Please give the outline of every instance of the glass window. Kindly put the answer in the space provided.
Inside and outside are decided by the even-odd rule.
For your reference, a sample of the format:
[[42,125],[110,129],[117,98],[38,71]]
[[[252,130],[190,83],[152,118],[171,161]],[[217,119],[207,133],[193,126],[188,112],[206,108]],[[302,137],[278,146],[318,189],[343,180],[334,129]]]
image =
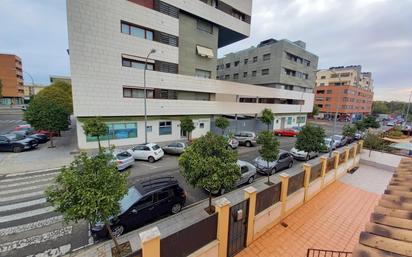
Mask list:
[[292,117],[288,117],[287,122],[288,125],[292,124]]
[[202,30],[200,31],[204,31],[208,33],[213,34],[213,25],[210,23],[206,21],[198,19],[197,22],[197,29]]
[[196,77],[211,78],[211,71],[204,70],[198,69],[196,69]]
[[123,97],[127,97],[128,98],[132,97],[132,89],[128,88],[124,88],[123,91]]
[[[136,138],[137,136],[137,124],[132,122],[129,122],[125,123],[106,123],[108,128],[108,134],[99,138],[102,140],[108,140],[108,139],[112,140],[119,139],[132,138]],[[97,141],[97,137],[87,136],[86,138],[87,142],[93,142]]]
[[269,69],[262,69],[262,75],[268,75],[269,73]]
[[146,34],[146,39],[151,40],[153,40],[153,32],[152,31],[148,31],[147,29]]
[[252,77],[256,77],[257,73],[257,71],[252,71]]
[[131,65],[131,61],[127,59],[122,59],[122,66],[129,67],[133,66]]
[[263,56],[263,61],[267,61],[270,60],[271,56],[271,54],[266,54],[264,55]]
[[172,122],[170,121],[165,121],[163,122],[159,122],[159,135],[171,135],[172,133]]
[[237,79],[235,80],[239,79],[239,75],[240,74],[236,73],[233,75],[233,79]]
[[131,26],[130,29],[130,34],[133,36],[139,37],[141,38],[145,38],[145,30],[137,27]]
[[169,191],[160,191],[162,192],[158,192],[157,195],[157,201],[160,201],[168,198],[169,196]]
[[132,65],[131,67],[133,68],[144,69],[145,65],[145,64],[140,62],[134,61],[131,63]]
[[126,34],[130,34],[130,26],[127,24],[122,23],[121,26],[121,32]]
[[200,123],[199,126],[202,130],[204,127],[204,123]]
[[241,173],[245,173],[249,171],[249,168],[246,166],[241,166]]
[[148,207],[152,205],[153,203],[153,197],[154,196],[151,195],[147,196],[143,198],[138,202],[138,206],[137,209],[140,210]]
[[142,89],[133,89],[132,92],[132,97],[135,98],[144,98],[144,90]]
[[243,75],[244,78],[246,78],[248,74],[248,72],[244,72]]
[[246,65],[248,63],[248,59],[244,59],[244,64]]
[[254,58],[253,56],[253,63],[257,62],[258,58],[256,55]]

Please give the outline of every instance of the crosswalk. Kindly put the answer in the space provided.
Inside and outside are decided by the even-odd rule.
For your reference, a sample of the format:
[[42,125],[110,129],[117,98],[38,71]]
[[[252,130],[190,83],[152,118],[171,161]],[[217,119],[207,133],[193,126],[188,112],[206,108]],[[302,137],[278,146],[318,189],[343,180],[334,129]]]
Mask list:
[[65,223],[61,214],[56,212],[52,206],[47,201],[44,193],[45,189],[53,183],[58,173],[55,169],[47,171],[41,171],[22,174],[11,174],[0,178],[0,257],[55,257],[62,256],[76,249],[92,243],[94,243],[90,237],[88,226],[86,222],[73,223]]
[[13,123],[18,124],[26,123],[25,121],[21,120],[0,120],[0,123],[7,124]]

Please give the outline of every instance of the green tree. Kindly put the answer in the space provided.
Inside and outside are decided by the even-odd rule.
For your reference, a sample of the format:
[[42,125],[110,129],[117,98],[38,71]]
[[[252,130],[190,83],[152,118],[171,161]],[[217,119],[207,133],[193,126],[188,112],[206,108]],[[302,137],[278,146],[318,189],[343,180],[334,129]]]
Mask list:
[[325,135],[324,129],[321,127],[317,126],[313,126],[308,124],[308,125],[304,126],[300,133],[297,136],[296,144],[295,145],[296,149],[300,151],[303,151],[309,154],[311,152],[319,152],[325,149],[324,141]]
[[313,108],[312,112],[312,116],[317,116],[319,114],[320,108],[316,105],[314,105]]
[[270,130],[270,125],[273,124],[274,119],[274,115],[271,109],[267,108],[263,109],[265,110],[262,110],[260,119],[263,123],[267,125],[267,130]]
[[115,236],[118,236],[122,230],[121,226],[113,230],[119,233],[114,235],[110,226],[110,218],[120,213],[120,207],[119,202],[127,192],[127,173],[119,173],[115,165],[112,161],[112,154],[102,153],[95,157],[89,157],[83,152],[67,167],[62,168],[56,180],[56,184],[49,187],[46,191],[47,200],[55,207],[58,212],[62,213],[66,222],[77,222],[81,220],[87,220],[91,225],[98,224],[104,224],[115,243],[117,249],[119,252],[119,247]]
[[372,113],[375,114],[387,114],[389,113],[389,109],[386,103],[382,101],[374,101],[372,105]]
[[218,117],[217,119],[216,117],[215,123],[216,127],[220,128],[222,131],[222,135],[224,135],[226,128],[230,126],[228,119],[227,119],[223,117]]
[[211,201],[213,192],[224,190],[229,190],[234,187],[235,183],[239,179],[241,175],[239,166],[237,164],[237,152],[227,148],[227,141],[224,137],[208,132],[206,135],[199,138],[191,145],[190,145],[180,157],[179,162],[181,173],[188,183],[193,187],[209,189],[209,212],[212,212],[212,208]]
[[44,98],[39,98],[35,97],[30,105],[24,115],[25,120],[30,124],[37,130],[45,130],[50,132],[50,147],[55,147],[53,143],[53,133],[58,132],[67,128],[69,124],[68,120],[69,114],[62,106],[57,104],[53,101],[49,101]]
[[186,133],[187,133],[188,142],[189,140],[190,142],[190,137],[191,133],[195,128],[195,126],[192,119],[188,117],[183,117],[180,121],[180,126],[182,131]]
[[73,109],[72,92],[71,85],[63,81],[57,81],[40,91],[35,97],[35,98],[39,98],[47,100],[55,103],[62,106],[65,109],[67,113],[71,114],[73,113]]
[[355,126],[357,130],[361,131],[365,131],[366,127],[365,129],[365,125],[363,121],[358,121],[354,123]]
[[362,121],[365,128],[365,129],[372,128],[379,128],[380,126],[379,122],[376,121],[375,117],[371,116],[366,117],[363,121]]
[[268,179],[267,183],[268,185],[272,184],[270,181],[270,176],[272,173],[269,166],[270,163],[275,161],[278,159],[279,149],[279,143],[276,137],[271,132],[267,130],[268,131],[263,131],[259,133],[257,141],[257,143],[261,145],[260,150],[259,148],[259,153],[261,157],[267,164],[267,179]]
[[345,124],[343,127],[343,133],[341,133],[345,136],[349,137],[354,138],[357,131],[358,130],[356,125]]
[[381,151],[385,150],[386,146],[386,144],[384,140],[378,135],[371,133],[367,133],[367,134],[364,140],[365,146],[366,149],[367,147],[370,151],[369,152],[369,158],[371,155],[372,150]]
[[100,117],[94,117],[96,118],[87,119],[84,123],[82,127],[86,135],[94,137],[97,137],[98,144],[99,150],[100,151],[102,150],[100,141],[100,137],[106,135],[107,133],[107,125],[102,121]]

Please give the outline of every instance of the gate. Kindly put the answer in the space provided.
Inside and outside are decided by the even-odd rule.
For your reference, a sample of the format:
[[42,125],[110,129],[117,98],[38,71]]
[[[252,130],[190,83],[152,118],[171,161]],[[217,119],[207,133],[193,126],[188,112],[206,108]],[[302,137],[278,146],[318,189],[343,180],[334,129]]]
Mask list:
[[[229,218],[228,251],[228,257],[232,257],[238,253],[246,247],[247,225],[248,221],[249,203],[249,198],[235,205],[230,208]],[[239,211],[243,211],[240,216]]]

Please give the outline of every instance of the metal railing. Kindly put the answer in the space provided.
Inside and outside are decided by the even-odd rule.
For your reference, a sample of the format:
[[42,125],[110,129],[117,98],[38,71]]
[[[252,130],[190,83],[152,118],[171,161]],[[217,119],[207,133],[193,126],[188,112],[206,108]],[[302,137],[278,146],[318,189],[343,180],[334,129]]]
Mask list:
[[308,249],[307,252],[307,257],[353,257],[352,252],[336,251],[332,250],[314,249]]

